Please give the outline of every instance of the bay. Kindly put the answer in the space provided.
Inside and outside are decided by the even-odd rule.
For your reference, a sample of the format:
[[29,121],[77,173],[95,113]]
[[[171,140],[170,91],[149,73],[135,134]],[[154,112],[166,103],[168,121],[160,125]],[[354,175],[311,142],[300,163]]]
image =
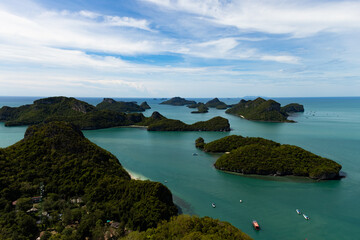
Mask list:
[[[269,123],[248,121],[225,113],[221,110],[212,109],[206,114],[189,114],[193,109],[158,104],[161,100],[147,99],[115,99],[120,100],[141,102],[146,100],[152,108],[143,113],[148,116],[157,111],[169,118],[179,119],[187,123],[206,120],[216,116],[222,116],[229,119],[232,129],[231,133],[215,132],[148,132],[144,129],[118,128],[84,131],[85,136],[95,143],[116,155],[125,168],[140,177],[164,183],[173,192],[175,201],[185,213],[214,217],[231,223],[256,239],[357,239],[360,234],[360,205],[357,201],[360,197],[360,98],[274,98],[282,104],[297,102],[305,105],[305,112],[291,117],[298,123]],[[347,177],[338,181],[304,181],[293,178],[240,176],[221,172],[215,169],[213,165],[219,155],[203,153],[194,147],[194,140],[201,136],[208,142],[232,134],[262,137],[282,143],[297,145],[316,154],[335,160],[342,165]],[[22,138],[27,127],[6,127],[0,122],[0,147],[9,146]],[[39,97],[0,97],[0,105],[17,106],[30,103]],[[255,218],[262,227],[261,231],[254,231],[250,222]],[[97,98],[78,98],[94,105],[103,99]],[[311,217],[309,222],[295,213],[297,208]],[[219,99],[228,103],[236,103],[240,99]],[[195,99],[193,100],[205,102],[210,99]],[[216,208],[211,207],[212,202],[216,202]],[[195,152],[199,156],[192,156]]]

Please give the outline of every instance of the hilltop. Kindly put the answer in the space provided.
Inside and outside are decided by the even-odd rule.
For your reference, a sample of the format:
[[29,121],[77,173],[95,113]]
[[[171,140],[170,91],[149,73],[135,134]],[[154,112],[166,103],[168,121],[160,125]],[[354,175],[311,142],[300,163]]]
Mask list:
[[209,101],[205,104],[207,106],[205,107],[220,109],[224,109],[228,108],[228,105],[221,101],[217,98],[215,98]]
[[295,122],[287,119],[289,115],[287,114],[289,111],[292,112],[300,110],[300,106],[302,106],[302,111],[304,106],[298,104],[294,105],[288,105],[282,108],[281,107],[280,103],[270,99],[268,100],[259,97],[254,100],[246,100],[242,99],[239,103],[234,105],[225,112],[233,115],[239,116],[245,119],[258,121],[281,122]]
[[232,172],[246,174],[271,175],[276,175],[280,176],[289,175],[301,176],[324,180],[339,178],[339,172],[342,166],[334,161],[314,154],[299,147],[291,145],[277,143],[273,141],[261,138],[245,137],[232,135],[214,141],[206,144],[202,138],[197,139],[195,143],[197,147],[202,149],[207,152],[226,152],[219,158],[218,158],[214,165],[217,169]]

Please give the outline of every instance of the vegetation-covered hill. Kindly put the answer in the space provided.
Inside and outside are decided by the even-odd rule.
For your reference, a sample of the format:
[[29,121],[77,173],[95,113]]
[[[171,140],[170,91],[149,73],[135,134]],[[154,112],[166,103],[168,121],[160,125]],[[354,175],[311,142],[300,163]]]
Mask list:
[[98,104],[97,104],[96,108],[100,110],[109,110],[117,112],[141,112],[145,111],[145,109],[134,102],[130,102],[116,101],[114,99],[108,98],[104,98],[102,102]]
[[[130,180],[130,176],[123,168],[115,156],[87,140],[79,129],[72,124],[61,122],[52,122],[50,123],[30,126],[26,132],[23,140],[5,149],[0,149],[0,239],[35,239],[41,231],[52,229],[64,237],[60,239],[84,239],[89,236],[93,239],[100,239],[108,229],[104,223],[108,220],[118,222],[120,227],[116,233],[122,235],[124,228],[144,230],[150,227],[156,227],[159,221],[168,219],[177,213],[177,208],[173,205],[171,192],[163,185],[155,182]],[[42,196],[42,201],[39,203],[31,197]]]
[[172,98],[161,103],[160,104],[172,105],[175,106],[181,106],[195,104],[197,103],[195,101],[187,100],[184,98],[179,97],[176,97]]
[[234,105],[226,111],[226,113],[235,115],[250,120],[262,121],[279,122],[294,122],[287,119],[288,115],[284,109],[282,110],[279,103],[273,100],[266,100],[260,97],[254,100],[246,100],[242,99],[239,103]]
[[177,240],[185,239],[214,240],[224,239],[231,240],[249,240],[253,239],[247,235],[227,222],[223,222],[207,217],[200,218],[195,216],[192,217],[187,215],[179,215],[181,216],[174,217],[168,222],[164,222],[160,224],[157,228],[151,228],[144,232],[133,232],[121,239],[128,240],[145,240],[149,239],[164,240],[170,240],[168,239]]
[[190,112],[192,113],[206,113],[208,112],[208,108],[205,104],[201,103],[199,105],[198,103],[197,109],[199,110],[195,111]]
[[202,138],[196,140],[196,147],[200,148],[208,152],[227,152],[218,158],[214,166],[218,169],[233,172],[247,174],[270,175],[287,175],[304,176],[316,179],[338,179],[341,165],[329,159],[324,158],[307,151],[299,147],[285,144],[284,145],[268,140],[261,138],[257,138],[237,136],[229,136],[206,144]]
[[167,119],[163,119],[154,123],[149,125],[148,127],[148,131],[230,131],[230,125],[227,119],[220,117],[215,117],[207,121],[201,121],[190,125],[186,124],[179,120]]
[[215,98],[211,100],[206,103],[205,105],[210,108],[224,109],[228,108],[228,105],[221,101],[217,98]]
[[146,110],[147,109],[151,109],[151,108],[146,101],[145,101],[141,103],[140,106],[142,108]]
[[[32,105],[25,105],[17,108],[3,107],[0,110],[0,121],[5,121],[5,126],[30,125],[43,122],[60,121],[65,121],[76,125],[83,129],[97,129],[122,126],[128,126],[132,125],[147,126],[149,131],[196,131],[200,130],[207,131],[221,131],[224,129],[229,129],[229,124],[227,120],[223,118],[202,123],[196,124],[191,128],[180,121],[167,119],[156,112],[152,117],[146,117],[140,113],[125,113],[109,109],[99,109],[91,105],[73,98],[61,97],[51,97],[34,101]],[[109,103],[105,101],[102,103],[117,106],[122,102]],[[197,129],[193,127],[200,127]],[[213,127],[211,124],[215,124]]]
[[283,107],[281,107],[281,111],[285,113],[303,112],[304,112],[304,106],[300,104],[296,103],[292,103],[290,104],[289,104]]

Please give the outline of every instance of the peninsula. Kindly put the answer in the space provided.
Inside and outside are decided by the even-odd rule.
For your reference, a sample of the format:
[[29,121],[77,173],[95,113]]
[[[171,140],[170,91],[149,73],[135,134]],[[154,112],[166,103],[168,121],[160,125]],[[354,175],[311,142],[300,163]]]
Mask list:
[[295,122],[287,119],[289,113],[305,111],[304,110],[303,106],[299,104],[292,104],[281,107],[280,103],[270,99],[268,100],[259,97],[254,100],[246,100],[242,99],[239,103],[234,105],[225,112],[248,120],[260,121],[275,122]]
[[287,175],[302,176],[320,180],[339,179],[339,172],[343,166],[329,159],[324,158],[307,151],[299,147],[291,145],[277,143],[273,141],[261,138],[247,137],[232,135],[207,143],[202,138],[198,138],[195,143],[197,147],[207,152],[224,152],[225,154],[218,158],[214,165],[217,169],[230,172],[245,174],[270,175],[282,176]]
[[[191,236],[195,231],[198,237],[221,236],[226,233],[231,239],[250,240],[248,236],[230,224],[209,218],[199,218],[182,215],[176,216],[178,211],[173,202],[172,195],[167,187],[157,182],[131,180],[129,175],[124,169],[115,156],[86,139],[78,127],[72,124],[63,122],[51,122],[30,126],[26,131],[24,139],[7,148],[0,148],[0,239],[27,239],[34,240],[41,235],[43,239],[103,239],[106,235],[114,239],[144,239],[151,235],[156,239],[162,239],[161,236]],[[188,226],[180,232],[171,227],[182,223]],[[196,226],[204,226],[200,232]]]
[[[167,119],[156,111],[151,117],[146,117],[140,113],[126,113],[118,111],[118,106],[123,104],[115,101],[114,103],[112,99],[106,99],[101,103],[101,107],[95,107],[87,103],[74,98],[60,97],[51,97],[37,100],[33,104],[16,107],[9,107],[5,106],[0,109],[0,121],[4,121],[6,126],[14,126],[38,124],[38,123],[56,121],[65,121],[77,125],[83,130],[88,130],[133,125],[146,127],[150,131],[230,131],[230,126],[227,119],[219,117],[214,118],[204,122],[200,122],[190,125],[184,123],[178,120]],[[102,109],[102,107],[109,108],[110,109]],[[114,108],[110,107],[114,104]]]

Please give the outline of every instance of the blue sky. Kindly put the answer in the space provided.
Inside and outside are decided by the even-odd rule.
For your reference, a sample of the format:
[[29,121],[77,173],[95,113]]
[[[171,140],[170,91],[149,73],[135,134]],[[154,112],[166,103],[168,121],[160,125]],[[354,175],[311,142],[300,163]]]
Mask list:
[[240,97],[249,95],[275,97],[345,96],[360,96],[360,1],[252,0],[120,0],[22,0],[20,5],[18,1],[2,0],[0,4],[0,95],[48,96],[53,95],[101,97],[169,97],[173,96],[194,97]]

